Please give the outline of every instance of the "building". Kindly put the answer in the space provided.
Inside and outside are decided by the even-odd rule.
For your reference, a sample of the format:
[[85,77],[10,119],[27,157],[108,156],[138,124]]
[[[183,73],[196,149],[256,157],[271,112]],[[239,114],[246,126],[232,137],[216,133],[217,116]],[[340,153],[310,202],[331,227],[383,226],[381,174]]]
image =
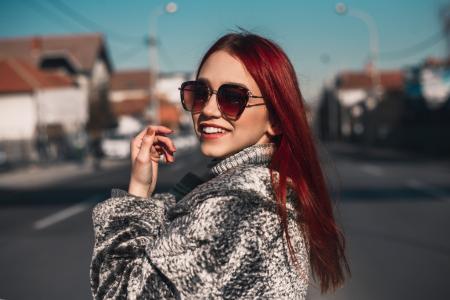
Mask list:
[[[176,130],[183,121],[183,114],[180,102],[178,88],[181,84],[190,75],[183,73],[171,73],[161,74],[155,83],[152,82],[153,78],[150,75],[149,70],[122,70],[113,74],[110,84],[110,99],[113,112],[119,119],[123,116],[131,116],[142,121],[144,124],[152,122],[149,112],[152,105],[152,101],[158,101],[158,119],[161,124]],[[153,94],[154,100],[151,99],[150,90],[150,86],[154,86],[155,90]]]
[[325,88],[322,93],[318,110],[319,134],[323,139],[333,140],[359,141],[368,144],[376,143],[381,140],[385,140],[389,133],[401,119],[401,115],[405,104],[402,94],[404,89],[404,73],[400,70],[383,70],[374,74],[366,71],[347,71],[337,74],[333,85]]
[[87,96],[85,92],[79,89],[74,81],[67,75],[55,72],[43,72],[30,63],[12,58],[0,60],[0,110],[0,140],[8,161],[13,162],[36,160],[40,158],[61,158],[67,146],[65,138],[69,135],[76,135],[82,129],[82,125],[86,123],[88,116]]
[[450,128],[450,59],[443,59],[429,58],[419,64],[407,67],[402,70],[379,71],[376,78],[366,71],[360,71],[342,72],[336,75],[334,84],[323,89],[318,108],[318,116],[316,125],[320,136],[323,140],[352,142],[368,146],[380,146],[395,147],[435,155],[443,155],[448,156],[450,152],[450,141],[446,128]]
[[[86,149],[87,136],[94,140],[100,136],[102,130],[116,126],[116,122],[110,110],[107,91],[112,67],[104,38],[100,33],[57,36],[36,36],[0,39],[0,58],[9,60],[4,65],[4,72],[14,73],[14,80],[4,81],[4,91],[11,89],[16,85],[20,86],[22,81],[27,82],[28,86],[23,88],[20,93],[27,91],[31,98],[35,100],[35,108],[38,102],[45,102],[42,97],[49,99],[62,92],[48,91],[57,87],[49,84],[51,78],[65,78],[71,82],[70,91],[65,95],[59,95],[61,101],[57,104],[65,103],[67,111],[73,112],[73,118],[78,121],[70,124],[63,121],[71,117],[63,118],[60,106],[54,111],[58,111],[60,117],[44,121],[42,115],[37,124],[38,128],[33,136],[27,135],[28,143],[33,143],[47,147],[46,141],[39,141],[44,137],[52,137],[56,139],[70,141],[64,147],[76,146]],[[19,101],[16,96],[4,92],[2,99],[10,102]],[[83,111],[87,116],[81,117],[77,112]],[[20,119],[20,114],[8,116],[10,117]],[[56,105],[53,100],[49,101],[50,106]],[[25,154],[24,159],[31,156]],[[48,152],[48,148],[43,152]]]
[[119,117],[124,115],[133,116],[140,119],[144,117],[144,114],[147,108],[150,104],[150,96],[149,89],[152,79],[148,70],[123,70],[113,73],[111,79],[109,89],[109,97],[112,110],[115,116]]

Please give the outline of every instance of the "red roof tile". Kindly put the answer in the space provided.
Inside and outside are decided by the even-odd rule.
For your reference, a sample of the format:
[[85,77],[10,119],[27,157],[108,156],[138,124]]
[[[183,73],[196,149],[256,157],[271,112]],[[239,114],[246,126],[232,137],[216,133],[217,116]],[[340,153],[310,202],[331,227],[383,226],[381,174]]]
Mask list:
[[14,57],[25,61],[38,67],[40,62],[44,57],[59,55],[66,57],[78,70],[89,71],[92,69],[96,59],[104,49],[104,41],[102,35],[98,33],[92,34],[85,34],[58,36],[38,36],[0,39],[0,57]]
[[[373,77],[366,72],[345,71],[339,74],[338,77],[338,87],[342,89],[368,89],[372,87],[375,81]],[[404,86],[404,72],[397,70],[391,71],[378,71],[380,83],[383,88],[387,90],[402,90]]]
[[139,99],[129,99],[119,102],[111,102],[112,109],[115,115],[118,116],[124,115],[143,114],[148,106],[148,98],[141,98]]
[[434,67],[449,67],[450,65],[450,56],[446,58],[429,57],[425,59],[424,64],[425,66]]
[[41,71],[31,64],[27,62],[16,59],[9,58],[0,60],[0,93],[31,92],[36,89],[39,89],[53,87],[58,87],[71,86],[74,84],[71,78],[65,75],[57,73],[45,72]]
[[110,85],[111,90],[132,90],[143,89],[145,90],[149,89],[150,79],[149,70],[125,70],[123,71],[117,71],[111,76]]

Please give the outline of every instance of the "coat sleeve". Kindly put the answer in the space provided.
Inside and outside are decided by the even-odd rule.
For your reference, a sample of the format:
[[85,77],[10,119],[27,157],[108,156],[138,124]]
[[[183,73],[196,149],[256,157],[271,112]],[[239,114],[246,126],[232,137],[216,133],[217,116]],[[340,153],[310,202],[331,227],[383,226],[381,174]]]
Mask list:
[[[267,273],[261,251],[267,241],[264,236],[269,227],[276,223],[276,217],[270,213],[271,218],[267,218],[267,208],[262,205],[262,201],[253,201],[247,197],[243,198],[238,195],[227,195],[211,197],[195,205],[189,214],[181,215],[168,222],[165,216],[163,201],[159,199],[144,199],[129,197],[111,199],[94,208],[93,217],[96,238],[91,266],[91,287],[95,299],[176,299],[182,297],[189,299],[200,299],[210,297],[233,299],[250,295],[255,291],[264,292]],[[272,234],[276,236],[272,227]]]
[[[143,254],[144,246],[158,237],[165,221],[166,212],[175,204],[175,197],[169,193],[156,194],[149,198],[138,197],[120,189],[112,188],[111,197],[95,206],[92,215],[95,236],[94,249],[90,268],[91,290],[95,299],[135,299],[144,290],[146,282],[142,280],[156,275]],[[154,288],[166,297],[172,295],[164,285]]]

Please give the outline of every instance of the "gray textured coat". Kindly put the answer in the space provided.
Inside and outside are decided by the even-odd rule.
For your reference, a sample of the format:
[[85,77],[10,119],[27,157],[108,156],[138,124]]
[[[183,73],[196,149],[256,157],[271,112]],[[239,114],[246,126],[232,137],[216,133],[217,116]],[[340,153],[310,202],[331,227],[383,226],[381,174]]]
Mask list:
[[308,246],[301,231],[295,224],[295,212],[290,202],[296,196],[291,190],[288,194],[288,207],[290,211],[289,231],[293,245],[300,263],[301,273],[297,272],[288,253],[287,246],[276,212],[274,196],[270,181],[270,173],[267,167],[274,150],[273,144],[251,146],[217,163],[211,170],[211,179],[197,186],[178,201],[173,193],[154,194],[150,199],[133,196],[124,191],[113,189],[112,197],[96,205],[93,211],[93,221],[95,233],[95,243],[90,271],[92,292],[95,299],[305,299],[310,276],[310,267],[308,257]]

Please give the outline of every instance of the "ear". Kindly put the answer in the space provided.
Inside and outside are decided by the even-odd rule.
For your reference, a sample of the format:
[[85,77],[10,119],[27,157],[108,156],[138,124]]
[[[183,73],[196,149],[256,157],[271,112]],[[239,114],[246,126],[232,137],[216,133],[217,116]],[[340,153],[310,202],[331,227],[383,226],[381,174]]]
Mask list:
[[267,131],[268,134],[272,136],[276,136],[281,134],[281,126],[280,128],[279,123],[272,120],[270,120],[268,124]]

